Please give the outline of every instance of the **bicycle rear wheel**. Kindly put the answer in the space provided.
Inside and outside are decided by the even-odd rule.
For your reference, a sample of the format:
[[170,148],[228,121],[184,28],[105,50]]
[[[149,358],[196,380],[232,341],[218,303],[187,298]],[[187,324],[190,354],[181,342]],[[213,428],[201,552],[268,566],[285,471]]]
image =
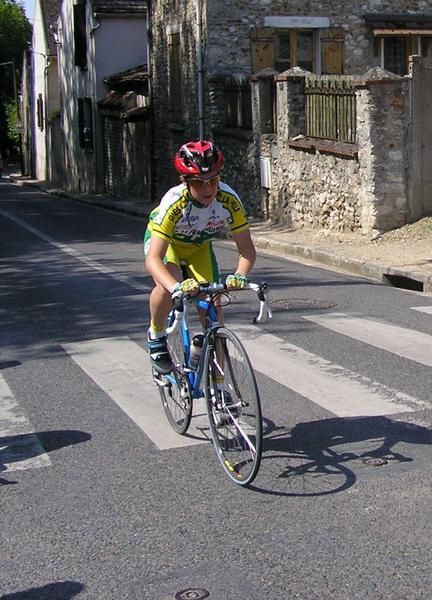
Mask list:
[[185,359],[181,331],[177,331],[168,335],[168,345],[173,364],[173,369],[169,374],[160,376],[159,389],[163,407],[168,420],[175,431],[180,434],[185,434],[189,427],[192,415],[193,406],[192,401],[191,389],[187,373],[185,371]]
[[206,405],[212,439],[216,454],[225,472],[231,480],[240,485],[245,486],[251,483],[257,475],[260,466],[262,450],[262,413],[258,389],[254,373],[246,351],[237,336],[222,326],[212,335],[212,342],[207,347],[205,358],[205,391]]

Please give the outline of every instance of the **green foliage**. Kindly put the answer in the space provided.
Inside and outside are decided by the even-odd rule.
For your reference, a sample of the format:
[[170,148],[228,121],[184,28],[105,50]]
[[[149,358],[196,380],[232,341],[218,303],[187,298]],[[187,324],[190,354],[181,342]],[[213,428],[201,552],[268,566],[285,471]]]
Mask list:
[[16,140],[13,133],[14,129],[10,125],[10,105],[15,105],[14,72],[15,67],[15,81],[19,92],[21,72],[24,52],[30,47],[32,28],[26,17],[22,4],[15,0],[0,0],[0,153],[13,153],[16,147]]
[[7,104],[5,108],[7,124],[7,134],[9,139],[15,147],[14,146],[13,150],[15,154],[18,149],[19,137],[18,125],[19,126],[17,109],[16,104],[12,102]]
[[22,65],[23,52],[29,47],[32,29],[30,24],[25,15],[24,10],[22,5],[14,0],[0,0],[0,63],[2,62],[14,60],[18,68]]

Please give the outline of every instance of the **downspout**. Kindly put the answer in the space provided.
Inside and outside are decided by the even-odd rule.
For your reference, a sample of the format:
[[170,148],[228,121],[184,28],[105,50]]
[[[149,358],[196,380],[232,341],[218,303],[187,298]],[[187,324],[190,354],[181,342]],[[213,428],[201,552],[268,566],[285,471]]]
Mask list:
[[196,18],[197,22],[196,35],[197,70],[198,83],[198,115],[199,137],[200,140],[204,140],[204,108],[203,85],[203,57],[202,34],[202,7],[201,0],[196,0]]
[[150,198],[148,199],[150,202],[154,202],[155,189],[155,150],[154,152],[155,138],[154,134],[155,126],[154,120],[153,97],[152,74],[153,44],[152,41],[151,12],[151,0],[147,0],[146,24],[147,42],[147,64],[148,86],[148,106],[149,116],[148,120],[149,126],[149,133],[150,163],[149,167],[150,171],[149,176],[149,192]]

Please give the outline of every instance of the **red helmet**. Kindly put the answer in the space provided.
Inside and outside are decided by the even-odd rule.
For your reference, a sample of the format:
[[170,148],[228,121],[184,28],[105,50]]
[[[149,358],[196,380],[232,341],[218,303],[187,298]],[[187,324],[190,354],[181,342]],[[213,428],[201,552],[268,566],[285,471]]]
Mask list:
[[198,141],[196,142],[189,142],[181,146],[174,158],[174,164],[177,171],[183,175],[206,175],[220,170],[224,164],[224,158],[222,153],[211,141]]

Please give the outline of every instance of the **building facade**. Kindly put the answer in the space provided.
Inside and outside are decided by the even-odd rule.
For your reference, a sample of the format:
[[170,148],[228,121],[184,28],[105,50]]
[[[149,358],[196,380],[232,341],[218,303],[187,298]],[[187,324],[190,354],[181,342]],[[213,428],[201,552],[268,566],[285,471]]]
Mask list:
[[[426,59],[430,56],[432,35],[432,2],[423,0],[382,2],[375,0],[366,0],[359,4],[338,0],[314,2],[269,0],[255,0],[232,2],[225,0],[186,0],[182,1],[152,0],[150,5],[151,49],[151,81],[155,123],[156,191],[160,196],[167,184],[176,182],[171,163],[172,154],[183,141],[201,136],[214,139],[222,148],[227,159],[223,177],[239,191],[251,215],[265,216],[260,166],[262,151],[254,130],[249,77],[265,69],[271,69],[276,73],[283,73],[297,67],[312,73],[329,76],[348,75],[361,77],[372,69],[381,68],[403,77],[408,74],[410,56],[414,54]],[[302,160],[304,177],[308,176],[307,155]],[[291,202],[293,192],[287,192],[286,202]],[[274,203],[274,211],[281,204]]]

